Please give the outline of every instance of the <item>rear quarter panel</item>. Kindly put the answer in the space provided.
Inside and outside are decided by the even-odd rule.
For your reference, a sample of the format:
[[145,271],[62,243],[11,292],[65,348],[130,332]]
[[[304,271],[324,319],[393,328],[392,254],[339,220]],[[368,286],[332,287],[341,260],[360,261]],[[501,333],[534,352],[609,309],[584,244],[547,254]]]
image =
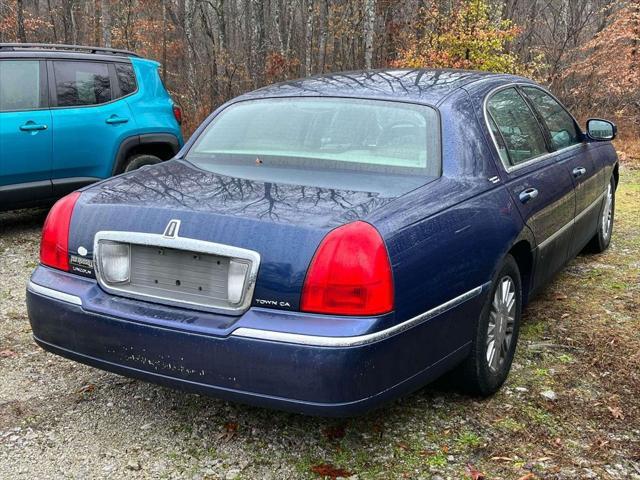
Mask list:
[[[442,154],[443,159],[442,176],[433,182],[397,200],[372,216],[371,220],[385,238],[394,274],[396,319],[400,322],[424,312],[490,281],[499,263],[512,246],[523,234],[525,228],[520,216],[508,192],[500,183],[496,184],[489,180],[497,175],[491,152],[475,116],[473,106],[466,92],[461,90],[440,106],[443,137]],[[448,325],[443,332],[449,335],[441,339],[452,351],[471,340],[476,318],[466,317]]]
[[155,133],[169,133],[174,135],[178,138],[180,145],[184,144],[180,127],[174,117],[172,108],[174,103],[163,85],[158,72],[159,63],[150,60],[131,58],[137,81],[138,91],[125,99],[132,111],[136,121],[137,129],[136,134]]

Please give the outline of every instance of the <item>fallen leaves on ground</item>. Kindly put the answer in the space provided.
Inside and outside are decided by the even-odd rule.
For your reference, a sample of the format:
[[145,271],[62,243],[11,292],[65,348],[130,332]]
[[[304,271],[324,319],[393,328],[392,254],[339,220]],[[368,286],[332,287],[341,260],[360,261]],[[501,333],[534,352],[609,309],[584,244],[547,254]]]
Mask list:
[[319,464],[311,467],[311,471],[315,473],[320,476],[333,478],[342,477],[348,477],[352,474],[344,469],[335,467],[330,464]]
[[613,407],[609,406],[607,408],[615,419],[624,419],[624,415],[622,410],[621,407],[617,406]]
[[94,391],[96,387],[94,384],[88,384],[81,387],[81,388],[77,390],[77,393],[90,393]]
[[17,353],[14,351],[9,349],[5,349],[0,351],[0,358],[11,358],[17,356]]
[[467,475],[470,476],[471,480],[485,480],[485,477],[483,473],[478,470],[471,464],[467,464],[467,469],[466,467]]
[[325,437],[329,440],[336,440],[344,438],[346,433],[346,429],[345,425],[341,424],[342,425],[336,425],[325,428],[323,432]]

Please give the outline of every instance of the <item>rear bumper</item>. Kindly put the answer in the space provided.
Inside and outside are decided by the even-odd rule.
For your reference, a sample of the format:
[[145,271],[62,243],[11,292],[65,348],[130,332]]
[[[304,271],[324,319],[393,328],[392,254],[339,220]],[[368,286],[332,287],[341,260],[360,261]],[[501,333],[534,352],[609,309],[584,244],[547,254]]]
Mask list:
[[[207,330],[202,322],[156,322],[150,313],[146,318],[134,315],[145,307],[145,303],[107,296],[87,279],[71,279],[68,275],[47,270],[46,275],[38,275],[39,266],[33,279],[49,281],[57,275],[61,278],[56,289],[31,281],[27,295],[28,312],[36,342],[46,350],[109,371],[169,386],[251,404],[315,415],[346,416],[362,413],[390,399],[418,388],[438,376],[464,358],[469,348],[470,332],[458,325],[452,338],[451,322],[464,323],[473,316],[481,297],[480,292],[406,330],[368,340],[367,335],[339,336],[350,328],[343,319],[335,319],[333,336],[310,336],[297,333],[292,336],[279,332],[242,327],[218,325]],[[108,301],[125,304],[131,315],[92,311]],[[89,292],[72,292],[71,284],[83,281]],[[252,309],[245,315],[268,317],[272,312]],[[329,346],[322,344],[321,338],[338,339]],[[362,340],[351,344],[344,338],[358,338]],[[264,339],[256,338],[261,330],[265,332]]]

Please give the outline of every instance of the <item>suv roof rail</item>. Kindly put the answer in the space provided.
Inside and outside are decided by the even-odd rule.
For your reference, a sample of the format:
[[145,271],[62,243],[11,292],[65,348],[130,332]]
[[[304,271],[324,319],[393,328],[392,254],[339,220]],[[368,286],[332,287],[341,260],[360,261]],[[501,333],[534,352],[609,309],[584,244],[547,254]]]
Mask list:
[[139,57],[139,55],[133,52],[121,49],[117,49],[108,47],[99,47],[75,45],[38,43],[0,43],[0,51],[34,50],[74,51],[82,53],[99,54],[106,54]]

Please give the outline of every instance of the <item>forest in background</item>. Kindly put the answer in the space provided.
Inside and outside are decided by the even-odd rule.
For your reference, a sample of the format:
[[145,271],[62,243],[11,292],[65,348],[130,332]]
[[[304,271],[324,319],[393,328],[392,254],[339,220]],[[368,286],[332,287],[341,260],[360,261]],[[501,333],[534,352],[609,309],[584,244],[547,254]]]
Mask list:
[[622,157],[640,158],[640,1],[584,0],[111,0],[0,0],[0,42],[39,42],[90,45],[129,49],[162,63],[161,73],[170,92],[183,108],[187,135],[217,106],[240,93],[277,81],[329,72],[369,68],[432,67],[464,68],[524,74],[547,86],[568,105],[581,121],[590,116],[607,117],[619,123]]

